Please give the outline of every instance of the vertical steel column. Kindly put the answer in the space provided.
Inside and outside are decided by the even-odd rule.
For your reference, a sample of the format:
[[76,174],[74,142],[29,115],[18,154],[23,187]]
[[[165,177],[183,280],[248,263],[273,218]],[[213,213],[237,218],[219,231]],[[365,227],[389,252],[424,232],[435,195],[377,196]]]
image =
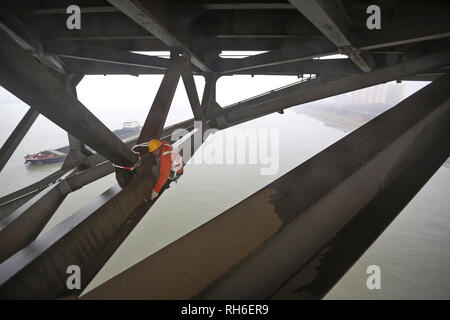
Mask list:
[[17,126],[3,145],[0,150],[0,171],[2,170],[26,134],[36,119],[38,117],[39,113],[31,108],[30,108],[24,116]]

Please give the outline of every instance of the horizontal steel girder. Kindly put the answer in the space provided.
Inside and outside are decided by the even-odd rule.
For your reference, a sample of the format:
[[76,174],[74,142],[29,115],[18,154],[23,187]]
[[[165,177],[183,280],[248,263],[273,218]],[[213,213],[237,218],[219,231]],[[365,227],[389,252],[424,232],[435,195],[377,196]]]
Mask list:
[[442,14],[436,15],[420,17],[420,23],[395,22],[391,24],[384,24],[383,27],[375,32],[367,31],[361,33],[353,34],[352,36],[354,45],[362,50],[369,50],[383,48],[391,46],[400,45],[448,37],[450,37],[450,12],[443,12]]
[[43,65],[35,60],[30,52],[25,51],[2,32],[1,37],[2,45],[0,49],[0,84],[23,101],[74,136],[88,145],[111,161],[117,164],[128,165],[133,164],[137,158],[135,154],[97,118],[67,90],[65,86],[50,73],[46,69]]
[[334,54],[338,51],[337,47],[333,44],[326,40],[318,40],[316,41],[310,41],[297,46],[282,48],[264,53],[240,59],[231,59],[217,58],[213,63],[213,67],[224,74],[230,73],[232,74],[239,71],[250,70],[257,68],[266,67],[287,63],[311,59],[316,57]]
[[219,128],[225,128],[297,105],[356,90],[406,77],[428,70],[445,66],[450,64],[450,50],[432,54],[366,73],[357,74],[323,83],[320,78],[318,78],[282,89],[276,90],[258,97],[248,99],[243,102],[224,108],[222,113],[215,116],[213,119]]
[[94,46],[79,44],[75,42],[66,40],[45,40],[43,43],[43,52],[46,54],[58,56],[62,58],[106,63],[130,67],[136,67],[147,68],[151,70],[163,70],[167,69],[169,63],[167,59],[124,51],[110,48],[105,48]]
[[[385,194],[384,190],[395,191],[408,189],[408,185],[399,185],[396,180],[404,174],[411,174],[409,166],[422,157],[435,160],[442,165],[448,155],[450,143],[439,154],[428,154],[428,151],[436,151],[435,144],[443,138],[448,142],[450,130],[450,103],[448,91],[450,76],[446,75],[353,132],[233,207],[94,289],[82,297],[86,299],[184,299],[195,298],[218,299],[258,299],[271,297],[316,254],[321,253],[327,258],[325,245],[333,240],[344,227],[362,212],[371,201],[383,193],[392,201],[398,193]],[[320,271],[329,271],[335,262],[339,269],[350,261],[355,263],[355,256],[348,260],[342,255],[333,259],[331,265],[322,263]],[[401,210],[403,206],[397,206],[390,213],[390,218]],[[342,275],[338,271],[338,276],[328,275],[335,282]],[[428,177],[438,167],[434,164],[431,171],[427,170]],[[407,201],[415,194],[406,195]],[[377,227],[386,223],[382,220]],[[357,250],[359,256],[364,250]],[[353,229],[352,234],[360,234]]]
[[339,1],[340,0],[312,0],[307,2],[299,0],[289,0],[298,10],[322,32],[326,37],[347,54],[352,61],[364,72],[368,72],[372,70],[372,63],[367,53],[365,56],[359,53],[353,46],[349,39],[350,35],[350,27],[345,11]]
[[[154,12],[150,12],[146,5],[149,5],[150,3],[145,4],[145,3],[138,0],[133,1],[129,0],[109,0],[107,1],[117,8],[126,15],[149,32],[154,35],[170,48],[176,48],[181,50],[192,57],[192,63],[202,71],[207,72],[211,71],[207,65],[199,58],[171,32],[167,28],[162,21],[162,17],[157,17]],[[156,2],[152,5],[157,6],[160,4]],[[162,10],[162,8],[158,8],[158,12]]]

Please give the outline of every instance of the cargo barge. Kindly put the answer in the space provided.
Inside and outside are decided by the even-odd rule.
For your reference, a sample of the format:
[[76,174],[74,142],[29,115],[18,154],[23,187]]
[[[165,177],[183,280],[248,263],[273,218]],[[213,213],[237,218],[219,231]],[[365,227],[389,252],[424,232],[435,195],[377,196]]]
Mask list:
[[[24,157],[25,161],[25,164],[36,165],[48,164],[52,163],[63,162],[67,156],[70,150],[70,146],[66,146],[56,149],[52,149],[41,151],[35,154],[28,154]],[[122,129],[114,130],[113,133],[117,136],[123,141],[138,136],[142,128],[138,121],[125,121],[123,125]]]

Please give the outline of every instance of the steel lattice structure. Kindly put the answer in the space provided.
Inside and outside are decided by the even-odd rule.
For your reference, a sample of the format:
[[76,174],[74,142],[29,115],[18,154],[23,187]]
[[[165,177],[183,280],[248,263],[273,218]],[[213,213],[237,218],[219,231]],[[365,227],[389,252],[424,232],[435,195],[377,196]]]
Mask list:
[[[0,85],[29,105],[29,110],[0,150],[0,171],[40,113],[65,130],[69,134],[70,152],[61,169],[38,182],[0,198],[0,298],[61,298],[79,295],[155,202],[143,201],[157,179],[151,169],[154,160],[149,153],[143,154],[142,165],[132,173],[114,168],[112,164],[130,166],[137,162],[137,156],[130,147],[154,138],[169,137],[174,130],[182,128],[194,132],[194,120],[201,121],[203,133],[208,128],[223,129],[297,105],[395,80],[424,80],[432,83],[220,215],[86,294],[83,298],[154,298],[215,298],[322,298],[375,240],[450,155],[450,130],[450,4],[446,1],[343,0],[279,1],[170,0],[164,1],[126,0],[40,0],[4,0],[0,5]],[[76,86],[84,76],[96,74],[164,74],[140,136],[135,140],[122,142],[77,99]],[[267,75],[298,75],[303,81],[229,106],[221,106],[215,101],[217,78],[236,74]],[[43,235],[42,230],[68,194],[115,171],[119,183]],[[165,128],[165,123],[180,77],[185,85],[194,118]],[[83,270],[82,289],[75,292],[66,288],[66,267],[77,264]],[[366,24],[368,4],[378,4],[382,11],[382,29],[368,31]],[[74,4],[81,8],[82,27],[79,31],[66,28],[66,7]],[[239,59],[224,59],[218,54],[229,50],[267,51],[261,54]],[[199,99],[193,75],[204,75],[206,82],[203,97]],[[170,51],[170,59],[141,55],[135,51]],[[337,53],[346,54],[348,59],[315,59]],[[191,145],[192,155],[199,146]],[[316,76],[303,79],[304,73]]]

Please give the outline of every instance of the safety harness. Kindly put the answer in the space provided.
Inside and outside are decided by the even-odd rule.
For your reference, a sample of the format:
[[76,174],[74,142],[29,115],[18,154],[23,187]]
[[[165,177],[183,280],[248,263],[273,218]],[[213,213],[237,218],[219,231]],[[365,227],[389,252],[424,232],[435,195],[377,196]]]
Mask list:
[[174,149],[170,144],[166,143],[161,144],[171,148],[171,150],[166,151],[162,153],[161,157],[168,154],[171,154],[172,163],[171,170],[173,174],[173,177],[170,177],[170,179],[176,181],[177,179],[177,172],[183,167],[183,163],[182,158],[177,150]]
[[[173,149],[173,148],[170,144],[166,143],[161,144],[171,148],[171,150],[164,152],[161,156],[167,155],[168,154],[172,154],[171,156],[172,162],[171,171],[173,171],[174,175],[173,179],[171,180],[176,180],[177,175],[177,171],[179,171],[183,166],[183,162],[181,157],[177,151]],[[134,170],[141,165],[141,155],[139,152],[135,151],[135,148],[139,147],[143,147],[147,146],[149,142],[145,142],[140,144],[135,145],[131,148],[132,152],[133,152],[138,155],[138,159],[136,163],[132,166],[122,166],[114,164],[112,164],[114,167],[126,170],[132,171]]]

